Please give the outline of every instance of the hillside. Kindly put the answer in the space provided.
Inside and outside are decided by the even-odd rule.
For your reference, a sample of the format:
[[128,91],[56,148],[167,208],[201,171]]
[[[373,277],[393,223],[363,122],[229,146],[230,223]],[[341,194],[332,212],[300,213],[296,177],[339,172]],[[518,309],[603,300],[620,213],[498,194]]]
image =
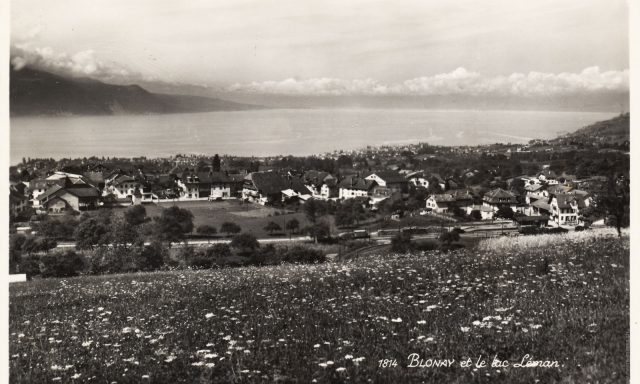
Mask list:
[[[555,235],[485,240],[477,250],[463,250],[453,254],[431,253],[384,257],[370,256],[353,262],[150,273],[40,280],[10,285],[9,330],[10,382],[21,383],[85,380],[98,376],[104,382],[320,382],[379,382],[540,383],[627,382],[629,373],[625,358],[629,326],[629,234],[620,240],[611,229]],[[414,352],[424,359],[455,359],[453,367],[407,367]],[[559,367],[516,368],[529,355],[529,360],[557,362]],[[460,367],[467,359],[488,361],[485,368]],[[490,367],[494,356],[509,363],[508,367]]]
[[574,142],[587,144],[596,143],[614,145],[620,145],[630,140],[630,112],[605,121],[601,121],[579,129],[576,131],[562,136],[554,140],[556,142]]
[[12,69],[10,77],[10,112],[12,116],[39,115],[97,115],[174,113],[256,109],[261,107],[252,105],[237,103],[219,99],[195,96],[173,95],[151,93],[137,85],[114,85],[87,78],[69,78],[30,68],[24,68],[18,71]]

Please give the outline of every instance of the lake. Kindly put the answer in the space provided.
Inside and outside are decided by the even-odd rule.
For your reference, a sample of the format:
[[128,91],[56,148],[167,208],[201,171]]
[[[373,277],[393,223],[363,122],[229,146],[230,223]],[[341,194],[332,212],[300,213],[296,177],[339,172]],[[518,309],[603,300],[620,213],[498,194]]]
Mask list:
[[512,111],[372,109],[270,109],[264,110],[156,115],[49,117],[23,117],[11,119],[10,146],[11,164],[17,164],[24,157],[68,158],[97,156],[114,157],[132,157],[136,156],[161,157],[182,153],[190,154],[273,155],[310,155],[342,149],[348,150],[381,145],[426,142],[436,145],[464,145],[502,142],[523,143],[533,138],[552,138],[598,121],[614,117],[616,113],[586,112]]

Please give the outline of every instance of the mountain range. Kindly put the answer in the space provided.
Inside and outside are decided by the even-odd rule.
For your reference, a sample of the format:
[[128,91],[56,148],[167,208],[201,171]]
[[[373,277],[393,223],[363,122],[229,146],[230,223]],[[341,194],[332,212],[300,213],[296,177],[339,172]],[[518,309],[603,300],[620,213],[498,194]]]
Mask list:
[[28,67],[18,70],[10,69],[10,115],[15,116],[44,115],[101,115],[178,113],[261,109],[261,106],[235,102],[210,97],[157,93],[150,92],[138,85],[115,85],[88,78],[77,78],[67,77]]

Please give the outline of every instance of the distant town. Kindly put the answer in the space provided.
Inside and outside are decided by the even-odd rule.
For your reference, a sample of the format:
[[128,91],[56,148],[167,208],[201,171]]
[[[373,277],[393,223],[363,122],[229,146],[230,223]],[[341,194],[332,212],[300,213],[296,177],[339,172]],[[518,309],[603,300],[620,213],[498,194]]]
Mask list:
[[297,210],[311,200],[332,202],[337,210],[349,200],[357,199],[364,211],[361,219],[354,215],[339,215],[333,224],[336,232],[342,227],[352,227],[371,220],[399,220],[407,216],[435,216],[459,222],[504,219],[513,220],[518,226],[555,227],[574,229],[605,218],[593,213],[589,207],[610,178],[629,179],[629,141],[623,137],[613,140],[595,135],[582,137],[578,133],[551,140],[533,140],[526,144],[506,144],[448,147],[419,143],[410,145],[371,147],[356,151],[342,151],[307,157],[253,157],[181,155],[165,158],[136,158],[28,159],[10,168],[10,209],[12,222],[27,222],[53,216],[135,205],[208,201],[214,208],[217,201],[231,201]]

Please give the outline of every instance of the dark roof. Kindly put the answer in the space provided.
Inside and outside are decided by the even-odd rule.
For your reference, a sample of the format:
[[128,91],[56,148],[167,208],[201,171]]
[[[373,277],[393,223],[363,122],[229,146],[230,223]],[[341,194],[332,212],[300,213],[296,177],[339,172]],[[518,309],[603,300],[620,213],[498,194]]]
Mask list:
[[59,185],[54,185],[41,194],[37,197],[37,200],[41,200],[40,201],[48,199],[50,196],[54,195],[59,191],[63,189],[63,187]]
[[584,196],[573,193],[567,193],[565,194],[559,194],[555,195],[557,202],[558,208],[571,208],[571,204],[575,204],[580,208],[587,207],[584,200]]
[[534,192],[544,187],[542,184],[527,184],[529,185],[525,185],[524,189],[527,191]]
[[406,178],[404,176],[397,172],[393,171],[377,171],[370,173],[367,177],[372,175],[376,175],[382,179],[386,183],[402,183],[407,182]]
[[362,190],[367,191],[377,184],[374,180],[366,180],[362,178],[355,176],[349,176],[345,178],[338,184],[339,188],[347,189],[351,189]]
[[513,203],[513,204],[517,203],[517,199],[514,194],[501,188],[497,188],[488,192],[484,195],[484,201],[491,203]]
[[113,180],[112,185],[118,185],[127,182],[134,182],[136,181],[134,177],[126,175],[119,175]]
[[546,201],[542,200],[537,200],[533,202],[530,205],[534,207],[548,211],[552,210],[551,209],[550,206]]
[[102,172],[85,172],[83,176],[89,181],[95,184],[100,184],[105,182],[105,180],[104,176]]
[[86,187],[82,188],[66,188],[63,190],[77,197],[100,197],[100,193],[99,192],[96,188],[90,187]]
[[266,195],[270,195],[279,194],[282,190],[291,189],[298,193],[305,194],[310,194],[310,191],[304,185],[301,179],[297,177],[289,175],[283,175],[276,172],[253,172],[245,180],[250,181],[257,190]]

